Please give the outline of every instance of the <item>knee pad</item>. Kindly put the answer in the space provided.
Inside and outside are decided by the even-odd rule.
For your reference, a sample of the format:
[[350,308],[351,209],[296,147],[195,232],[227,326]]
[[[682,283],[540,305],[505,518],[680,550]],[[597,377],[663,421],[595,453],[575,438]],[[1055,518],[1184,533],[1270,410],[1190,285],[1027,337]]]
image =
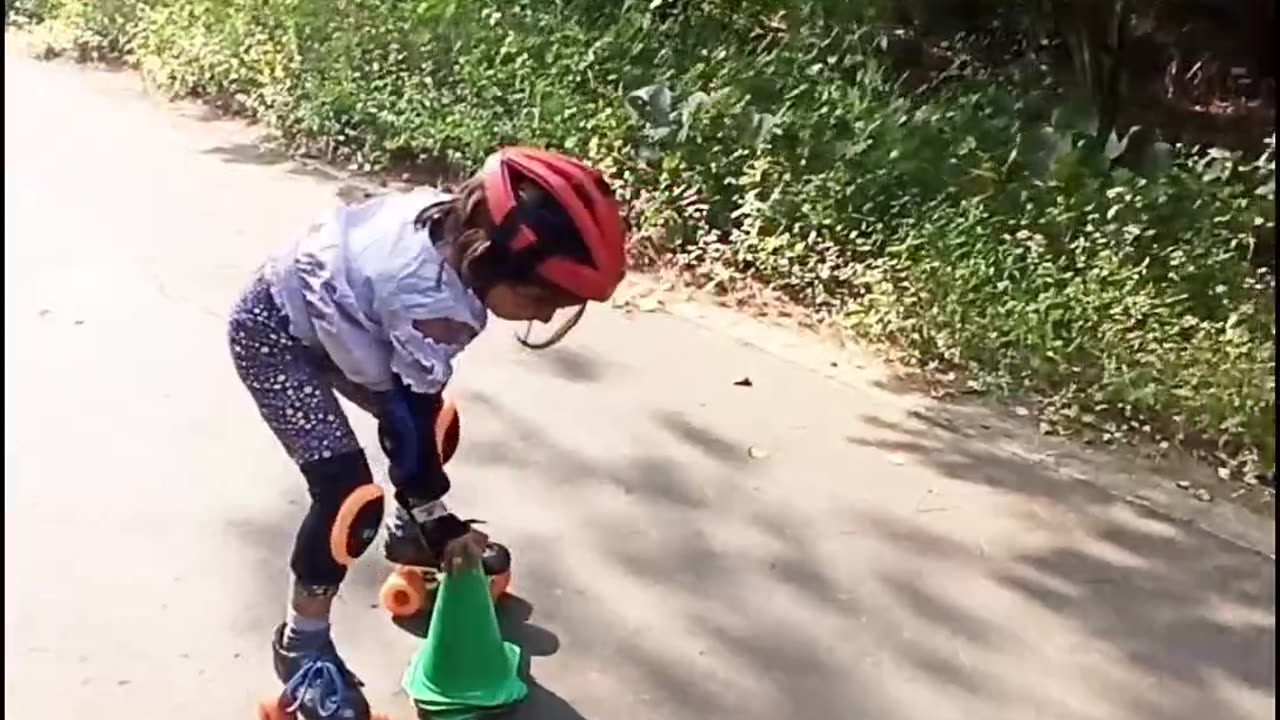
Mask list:
[[[339,576],[374,543],[385,514],[385,491],[373,481],[363,452],[358,451],[307,464],[302,470],[308,481],[312,504],[295,550],[295,573],[301,577],[298,567],[310,568],[306,575],[322,575],[326,584],[331,576]],[[436,420],[433,439],[437,445],[442,464],[450,459],[456,451],[460,435],[460,419],[456,404],[446,393]],[[306,528],[327,528],[327,549],[310,538],[315,532]]]
[[373,544],[384,518],[385,504],[383,489],[375,483],[371,482],[356,487],[343,499],[336,512],[332,524],[329,541],[329,550],[335,562],[345,567],[350,565]]
[[349,566],[373,544],[383,517],[383,491],[373,480],[363,452],[355,451],[307,464],[302,469],[308,481],[312,504],[304,524],[297,553],[305,555],[298,560],[312,568]]
[[442,393],[440,410],[437,416],[434,429],[435,439],[442,467],[452,458],[457,449],[460,437],[460,417],[457,406],[449,393]]

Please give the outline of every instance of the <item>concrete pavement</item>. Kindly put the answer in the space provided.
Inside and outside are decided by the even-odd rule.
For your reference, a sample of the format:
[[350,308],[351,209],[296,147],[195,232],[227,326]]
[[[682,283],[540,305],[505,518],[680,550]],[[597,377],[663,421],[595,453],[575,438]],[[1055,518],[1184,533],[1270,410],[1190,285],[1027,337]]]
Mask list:
[[[518,601],[505,611],[510,633],[530,651],[537,691],[517,717],[538,720],[864,719],[999,720],[1260,720],[1275,715],[1274,561],[1071,479],[1002,446],[936,428],[908,397],[875,383],[838,382],[712,328],[669,315],[594,311],[563,347],[540,355],[521,351],[500,325],[466,353],[459,370],[464,439],[453,469],[456,507],[484,519],[515,554]],[[258,261],[334,200],[335,183],[255,150],[245,127],[167,106],[141,93],[133,76],[36,62],[5,54],[5,705],[17,717],[51,719],[249,718],[253,699],[275,691],[267,653],[268,634],[283,612],[288,548],[305,500],[302,484],[238,385],[224,343],[224,314]],[[337,637],[379,707],[408,719],[397,682],[415,642],[372,607],[384,567],[372,557],[357,568],[337,607]],[[358,433],[372,446],[371,422],[357,418]]]

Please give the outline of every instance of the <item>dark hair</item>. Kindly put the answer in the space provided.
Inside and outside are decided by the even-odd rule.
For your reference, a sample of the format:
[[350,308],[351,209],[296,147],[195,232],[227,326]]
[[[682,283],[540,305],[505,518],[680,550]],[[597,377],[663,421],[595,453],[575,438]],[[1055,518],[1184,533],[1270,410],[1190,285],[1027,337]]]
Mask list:
[[[495,228],[485,197],[483,179],[476,175],[452,189],[453,199],[443,210],[428,207],[414,222],[421,229],[433,218],[441,220],[446,245],[445,260],[458,274],[465,284],[481,294],[494,284],[506,282],[539,286],[548,292],[566,294],[563,290],[536,275],[532,266],[510,262],[509,257],[496,250],[493,240]],[[517,195],[521,207],[539,238],[555,244],[555,251],[585,263],[593,263],[588,250],[567,212],[536,184],[528,180],[520,182]],[[575,314],[558,328],[547,341],[530,343],[528,331],[517,340],[530,349],[545,349],[559,342],[580,320],[585,310],[584,301]]]

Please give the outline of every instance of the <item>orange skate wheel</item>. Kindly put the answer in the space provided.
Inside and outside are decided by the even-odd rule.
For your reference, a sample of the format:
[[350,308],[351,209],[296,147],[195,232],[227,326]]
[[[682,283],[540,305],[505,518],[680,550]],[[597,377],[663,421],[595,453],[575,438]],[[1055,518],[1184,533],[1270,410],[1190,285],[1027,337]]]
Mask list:
[[508,591],[511,583],[511,573],[508,571],[490,578],[490,593],[492,598],[495,602]]
[[426,580],[421,573],[403,568],[398,568],[386,579],[379,593],[381,604],[393,617],[407,617],[418,613],[426,607],[428,591]]
[[270,701],[265,701],[259,702],[257,715],[259,720],[296,720],[296,716],[294,713],[285,711],[281,706],[278,698]]

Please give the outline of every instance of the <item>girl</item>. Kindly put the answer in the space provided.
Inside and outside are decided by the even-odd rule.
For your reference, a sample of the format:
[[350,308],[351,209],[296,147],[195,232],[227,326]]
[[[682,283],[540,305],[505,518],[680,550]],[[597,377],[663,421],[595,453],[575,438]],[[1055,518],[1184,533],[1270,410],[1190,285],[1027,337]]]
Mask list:
[[[233,308],[228,336],[237,371],[266,421],[304,476],[312,503],[298,530],[290,564],[294,580],[286,621],[276,629],[272,642],[275,670],[285,687],[282,700],[307,719],[369,720],[369,709],[357,678],[345,667],[330,637],[329,612],[350,560],[367,550],[383,517],[383,504],[362,451],[335,396],[336,391],[376,417],[396,504],[383,552],[395,564],[452,566],[465,557],[479,556],[488,539],[446,508],[441,499],[450,488],[433,432],[454,358],[485,326],[488,312],[506,320],[549,322],[560,308],[579,308],[540,348],[560,340],[582,315],[587,301],[607,301],[624,276],[626,226],[609,186],[598,172],[570,157],[528,148],[507,148],[489,157],[480,172],[451,194],[429,189],[377,198],[329,214],[292,247],[266,264]],[[330,549],[331,530],[347,498],[358,499],[345,554]]]

